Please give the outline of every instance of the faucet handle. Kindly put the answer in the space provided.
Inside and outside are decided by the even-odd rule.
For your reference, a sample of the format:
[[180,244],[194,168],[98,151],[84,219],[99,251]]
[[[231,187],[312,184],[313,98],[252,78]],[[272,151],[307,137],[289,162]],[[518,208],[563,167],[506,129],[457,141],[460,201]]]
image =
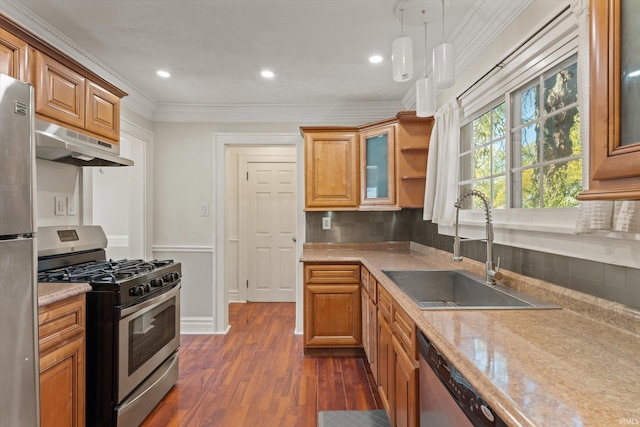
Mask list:
[[501,258],[499,257],[497,257],[497,262],[494,270],[493,271],[492,277],[496,280],[501,280],[505,277],[504,276],[500,271],[500,264]]

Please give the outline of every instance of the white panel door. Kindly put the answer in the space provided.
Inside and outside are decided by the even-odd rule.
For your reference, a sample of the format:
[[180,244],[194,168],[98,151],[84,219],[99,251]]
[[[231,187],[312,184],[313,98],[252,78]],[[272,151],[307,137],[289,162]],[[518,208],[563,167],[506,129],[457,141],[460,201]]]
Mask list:
[[247,162],[246,212],[241,212],[241,225],[246,231],[240,235],[246,240],[242,244],[245,248],[246,260],[240,259],[240,269],[245,266],[247,274],[247,301],[290,302],[295,301],[296,246],[295,242],[296,224],[296,162]]

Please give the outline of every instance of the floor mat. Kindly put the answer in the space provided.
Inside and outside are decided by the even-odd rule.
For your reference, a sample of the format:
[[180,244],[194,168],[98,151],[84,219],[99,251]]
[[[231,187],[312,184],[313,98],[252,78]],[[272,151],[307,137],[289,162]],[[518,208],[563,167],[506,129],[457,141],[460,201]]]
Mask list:
[[385,410],[376,410],[346,411],[320,411],[318,414],[318,427],[389,427],[390,425]]

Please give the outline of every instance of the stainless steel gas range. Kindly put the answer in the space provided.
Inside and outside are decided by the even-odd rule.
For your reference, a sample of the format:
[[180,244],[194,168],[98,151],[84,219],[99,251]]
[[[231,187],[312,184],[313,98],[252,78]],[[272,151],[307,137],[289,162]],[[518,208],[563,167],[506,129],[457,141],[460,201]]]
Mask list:
[[108,241],[100,226],[38,227],[38,282],[87,282],[93,287],[87,294],[86,425],[98,427],[137,427],[176,382],[178,377],[178,350],[180,339],[180,308],[181,264],[170,260],[108,260],[104,250]]

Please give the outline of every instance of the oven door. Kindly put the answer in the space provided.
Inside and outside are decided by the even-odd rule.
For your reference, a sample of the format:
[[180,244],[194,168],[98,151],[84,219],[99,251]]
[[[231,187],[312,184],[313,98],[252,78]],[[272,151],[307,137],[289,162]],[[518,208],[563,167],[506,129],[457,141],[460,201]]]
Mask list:
[[119,331],[119,344],[117,401],[121,402],[159,366],[179,348],[180,334],[180,281],[176,286],[169,291],[154,298],[133,306],[120,310]]

